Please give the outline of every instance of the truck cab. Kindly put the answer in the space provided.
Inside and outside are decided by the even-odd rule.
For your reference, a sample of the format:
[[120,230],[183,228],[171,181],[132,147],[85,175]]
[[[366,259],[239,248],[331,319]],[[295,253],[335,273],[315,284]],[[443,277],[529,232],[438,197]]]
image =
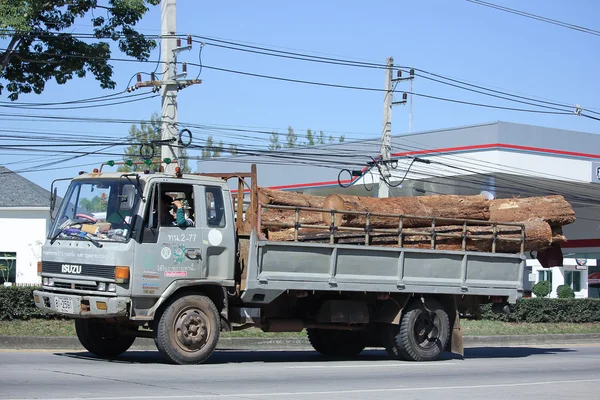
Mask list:
[[[94,172],[82,174],[73,179],[56,214],[42,252],[41,270],[42,288],[34,293],[35,304],[41,309],[75,318],[78,338],[86,348],[96,354],[111,356],[119,354],[127,349],[136,337],[144,335],[144,328],[154,329],[152,322],[160,306],[178,292],[201,283],[217,293],[216,297],[222,299],[224,290],[233,290],[236,247],[234,221],[230,191],[223,180],[210,177],[139,173],[131,174]],[[183,329],[192,329],[190,315],[185,314],[179,317]],[[211,329],[220,328],[220,321],[209,321],[217,325]]]

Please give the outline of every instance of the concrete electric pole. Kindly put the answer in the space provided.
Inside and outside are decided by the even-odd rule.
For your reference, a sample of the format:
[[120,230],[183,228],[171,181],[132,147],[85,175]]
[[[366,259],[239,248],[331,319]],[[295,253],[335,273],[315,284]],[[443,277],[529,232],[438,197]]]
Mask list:
[[176,0],[161,0],[161,47],[162,79],[158,81],[153,73],[150,81],[141,82],[141,74],[138,74],[138,81],[134,88],[153,87],[153,91],[161,91],[161,117],[162,121],[161,132],[161,165],[166,173],[173,174],[178,164],[165,162],[165,158],[173,161],[179,159],[180,152],[179,148],[178,115],[178,106],[177,99],[178,91],[190,85],[201,83],[200,79],[184,79],[187,75],[187,65],[183,62],[182,73],[178,74],[177,69],[177,56],[179,52],[191,50],[192,46],[192,38],[188,35],[186,46],[181,46],[181,41],[176,32]]
[[388,57],[386,62],[385,79],[385,91],[383,115],[382,134],[380,153],[381,157],[379,170],[381,171],[379,178],[378,193],[378,197],[389,197],[389,187],[386,182],[391,176],[390,170],[391,148],[391,135],[392,105],[406,104],[407,100],[407,94],[403,92],[403,100],[396,102],[393,101],[394,82],[398,82],[406,80],[412,80],[414,77],[414,71],[411,69],[409,78],[401,78],[401,71],[398,71],[398,77],[393,79],[393,57]]
[[[391,129],[392,107],[393,95],[392,90],[393,68],[393,57],[388,57],[386,62],[385,81],[385,91],[383,117],[381,147],[380,153],[383,166],[381,170],[383,173],[387,173],[387,168],[385,168],[391,157]],[[389,187],[385,182],[384,177],[380,175],[379,180],[378,197],[389,197]]]
[[[176,0],[162,0],[161,5],[161,59],[163,68],[162,72],[161,109],[162,125],[161,138],[163,141],[177,139],[178,134],[177,125],[178,118],[177,101],[177,83],[175,82],[176,66],[176,54],[173,50],[176,49]],[[179,158],[179,149],[176,142],[161,144],[161,160],[168,158],[174,160]],[[175,164],[167,164],[162,160],[164,172],[172,174],[175,172]]]

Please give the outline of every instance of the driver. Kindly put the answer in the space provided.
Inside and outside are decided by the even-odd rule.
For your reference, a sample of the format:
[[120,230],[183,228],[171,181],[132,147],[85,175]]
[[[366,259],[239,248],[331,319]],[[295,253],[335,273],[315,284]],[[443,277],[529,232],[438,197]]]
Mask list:
[[[194,221],[190,218],[186,218],[183,208],[183,204],[178,200],[173,200],[173,198],[165,193],[161,196],[161,226],[174,226],[185,227],[194,225]],[[171,204],[176,208],[176,213],[174,217],[171,211]]]

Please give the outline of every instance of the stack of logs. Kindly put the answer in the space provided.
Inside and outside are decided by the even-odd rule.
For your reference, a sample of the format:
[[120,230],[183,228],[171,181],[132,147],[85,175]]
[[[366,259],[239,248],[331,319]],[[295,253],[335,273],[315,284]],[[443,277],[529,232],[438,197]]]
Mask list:
[[[277,205],[347,211],[351,213],[332,213],[328,211],[317,211],[299,210],[299,223],[303,225],[329,227],[333,219],[336,227],[363,228],[354,231],[336,230],[334,236],[336,243],[365,244],[365,226],[369,225],[373,229],[385,229],[389,232],[369,232],[370,245],[398,247],[400,218],[378,214],[398,214],[422,217],[418,218],[402,217],[402,246],[410,248],[431,248],[432,232],[436,233],[435,248],[442,250],[462,250],[464,226],[462,220],[477,220],[483,223],[471,222],[466,225],[466,249],[473,251],[491,251],[494,228],[496,233],[495,251],[500,252],[520,252],[520,242],[503,240],[507,238],[521,239],[521,223],[525,228],[525,242],[524,251],[542,251],[554,244],[566,243],[566,238],[562,233],[562,226],[575,222],[575,214],[570,204],[561,196],[551,196],[489,200],[482,195],[467,196],[449,195],[384,198],[361,197],[342,194],[334,194],[326,197],[259,188],[259,202],[263,205]],[[295,225],[296,213],[294,209],[261,208],[261,226],[270,241],[292,241],[296,239]],[[297,241],[329,243],[330,231],[326,229],[303,227],[298,230]],[[366,214],[352,214],[352,212],[369,212],[368,223]],[[437,217],[432,228],[432,217]],[[496,228],[489,222],[497,222]],[[516,223],[512,225],[502,225],[502,223]]]

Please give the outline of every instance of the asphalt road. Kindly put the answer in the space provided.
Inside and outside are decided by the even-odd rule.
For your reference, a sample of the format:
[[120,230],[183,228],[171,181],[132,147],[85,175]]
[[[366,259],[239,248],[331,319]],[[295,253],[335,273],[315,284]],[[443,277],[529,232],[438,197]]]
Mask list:
[[297,398],[324,399],[440,399],[448,400],[481,399],[489,400],[502,399],[562,399],[566,398],[597,399],[600,391],[600,346],[556,347],[468,348],[464,360],[448,354],[443,361],[428,363],[413,363],[388,360],[384,352],[365,351],[359,359],[351,361],[328,360],[311,351],[217,351],[206,364],[195,366],[166,365],[156,351],[132,351],[113,361],[97,359],[84,352],[36,351],[0,351],[0,399],[89,399],[93,400],[218,399],[293,399]]

